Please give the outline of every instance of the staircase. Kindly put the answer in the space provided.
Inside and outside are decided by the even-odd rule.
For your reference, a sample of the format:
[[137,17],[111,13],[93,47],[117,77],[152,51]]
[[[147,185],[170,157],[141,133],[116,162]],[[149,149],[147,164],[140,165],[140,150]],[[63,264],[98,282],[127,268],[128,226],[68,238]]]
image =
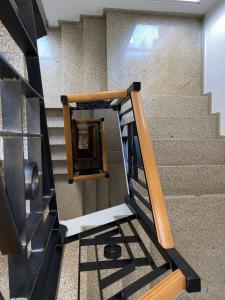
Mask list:
[[[219,134],[219,123],[218,114],[210,114],[210,98],[206,96],[150,96],[143,99],[145,110],[153,138],[154,148],[160,173],[162,184],[165,194],[173,229],[175,233],[175,240],[178,247],[189,261],[194,265],[203,279],[202,294],[181,295],[178,299],[219,299],[223,300],[224,292],[220,270],[224,269],[223,243],[218,242],[223,238],[224,227],[219,226],[223,221],[225,211],[224,206],[225,195],[224,174],[225,157],[224,153],[225,141]],[[76,243],[66,246],[65,258],[71,255],[77,260],[74,253]],[[63,299],[62,296],[65,291],[65,280],[61,276],[61,280],[58,299]],[[134,277],[119,282],[117,288],[120,289],[133,281]],[[77,282],[69,282],[71,295],[75,297]],[[95,282],[97,274],[92,272],[88,275],[88,282]],[[90,299],[90,290],[87,290],[82,299]],[[91,295],[95,294],[98,300],[98,289],[91,289]],[[90,260],[93,255],[93,251],[89,250],[87,256]],[[218,283],[211,285],[212,277]],[[156,250],[152,248],[150,253],[155,254]],[[87,279],[84,279],[84,290],[87,283]],[[217,261],[212,257],[219,255]],[[142,239],[147,242],[146,236]],[[133,299],[138,299],[136,294]],[[144,195],[143,190],[139,191]]]
[[[107,130],[106,135],[107,149],[110,177],[99,181],[93,180],[82,183],[67,184],[66,175],[66,167],[65,146],[63,126],[63,119],[60,99],[60,95],[76,92],[106,89],[106,25],[105,17],[83,17],[82,22],[72,23],[60,23],[60,29],[55,29],[49,30],[48,42],[47,46],[42,39],[39,44],[40,61],[41,65],[46,101],[46,111],[53,164],[53,170],[55,178],[57,198],[59,203],[59,211],[61,219],[68,219],[76,217],[122,203],[121,199],[126,195],[126,190],[123,167],[121,147],[119,139],[119,131],[117,120],[111,111],[81,112],[77,113],[77,118],[96,118],[104,116]],[[66,195],[67,201],[66,205],[63,199]],[[51,52],[52,56],[48,57],[48,52]],[[54,88],[51,80],[54,79]],[[76,208],[73,206],[76,202]],[[117,189],[113,188],[117,185]]]
[[[184,295],[179,299],[212,299],[223,300],[225,292],[223,279],[221,275],[224,271],[224,227],[223,229],[225,190],[225,170],[224,139],[219,134],[219,118],[217,114],[210,114],[210,98],[206,96],[154,96],[145,94],[143,99],[148,120],[152,135],[157,162],[173,228],[177,247],[193,266],[203,279],[203,292],[197,295]],[[108,136],[107,141],[108,155],[110,166],[110,178],[99,181],[93,181],[68,185],[66,180],[65,159],[65,144],[64,140],[61,105],[59,98],[60,94],[85,91],[106,89],[107,82],[106,51],[106,24],[104,17],[98,18],[84,17],[81,23],[68,24],[62,22],[60,30],[50,30],[49,35],[54,56],[48,56],[48,49],[41,56],[42,73],[47,105],[47,114],[51,148],[56,186],[56,191],[61,212],[61,218],[65,219],[72,218],[121,203],[126,191],[123,180],[124,176],[121,151],[121,145],[118,138],[119,132],[117,121],[110,112],[100,111],[96,113],[79,112],[79,117],[89,116],[94,118],[104,116],[106,120]],[[77,242],[65,246],[64,265],[58,299],[74,299],[76,291],[76,280]],[[86,291],[81,299],[89,299],[97,290],[87,291],[87,285],[96,280],[90,277],[86,281]],[[90,260],[94,252],[85,254]],[[76,205],[74,205],[74,195],[76,195]],[[68,203],[62,202],[66,196]],[[52,72],[48,78],[50,68]]]
[[[175,237],[176,245],[192,265],[196,265],[196,269],[203,279],[203,292],[195,297],[185,295],[184,299],[215,299],[223,300],[224,291],[219,292],[216,287],[209,287],[212,280],[217,282],[219,287],[224,286],[216,269],[224,268],[223,246],[217,242],[223,239],[223,229],[216,224],[223,222],[225,193],[225,139],[219,135],[219,114],[211,114],[211,101],[210,96],[193,96],[190,90],[190,96],[176,95],[165,96],[144,94],[143,100],[152,135],[154,148],[157,162]],[[84,17],[80,23],[61,23],[61,29],[49,31],[49,37],[58,36],[54,40],[55,46],[61,49],[61,55],[58,61],[61,82],[57,84],[57,93],[53,96],[46,94],[48,118],[50,125],[54,115],[62,125],[61,103],[58,101],[60,94],[106,89],[107,82],[106,49],[106,26],[105,17],[100,18]],[[58,198],[60,204],[63,194],[71,195],[71,191],[80,197],[79,201],[86,203],[75,211],[71,210],[71,206],[64,203],[61,210],[66,219],[106,208],[120,203],[125,189],[119,178],[123,177],[123,171],[121,161],[121,146],[119,142],[117,129],[118,125],[112,113],[99,110],[93,113],[92,118],[105,117],[107,126],[107,146],[110,165],[110,178],[95,182],[95,181],[83,184],[79,183],[65,186],[66,180],[65,156],[63,156],[64,143],[63,134],[63,128],[53,128],[49,130],[56,184],[58,188]],[[220,253],[215,268],[209,257],[215,253]],[[198,244],[195,254],[193,253],[194,242]],[[74,204],[74,198],[67,202]],[[71,244],[65,248],[74,249]],[[49,83],[44,80],[44,87]],[[118,192],[114,187],[122,189]],[[209,261],[208,267],[204,262]],[[54,98],[54,104],[50,100]],[[201,222],[202,218],[205,222]]]

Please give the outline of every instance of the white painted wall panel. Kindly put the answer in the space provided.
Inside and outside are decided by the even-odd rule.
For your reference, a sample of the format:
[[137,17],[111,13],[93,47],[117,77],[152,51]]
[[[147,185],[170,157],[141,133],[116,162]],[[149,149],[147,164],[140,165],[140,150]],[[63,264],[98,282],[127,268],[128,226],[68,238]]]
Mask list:
[[212,106],[213,112],[221,112],[221,134],[225,135],[225,1],[221,1],[218,5],[207,14],[205,18],[205,39],[204,62],[204,93],[212,92]]

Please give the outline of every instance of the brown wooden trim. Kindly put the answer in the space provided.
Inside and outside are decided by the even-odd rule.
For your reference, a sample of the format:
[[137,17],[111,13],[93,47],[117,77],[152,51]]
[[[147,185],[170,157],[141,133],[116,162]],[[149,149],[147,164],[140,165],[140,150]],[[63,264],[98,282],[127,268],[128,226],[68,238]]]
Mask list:
[[68,96],[68,102],[70,103],[72,103],[77,102],[75,103],[90,102],[101,101],[108,100],[119,99],[127,97],[128,92],[126,91],[128,90],[116,90],[114,91],[104,91],[100,92],[84,93],[76,94]]
[[106,138],[105,125],[103,119],[100,123],[101,132],[101,136],[102,150],[102,155],[103,167],[103,171],[106,173],[108,173],[108,163],[107,159],[106,142]]
[[73,177],[73,181],[76,182],[86,180],[99,179],[103,178],[107,176],[107,173],[101,173],[99,174],[82,175]]
[[80,124],[85,123],[98,123],[102,121],[101,117],[100,119],[88,119],[76,120],[75,119],[76,123],[82,123]]
[[179,269],[169,275],[160,282],[157,284],[146,293],[137,300],[174,300],[186,287],[186,282],[185,277],[182,272]]
[[72,142],[72,135],[71,122],[70,109],[68,105],[66,104],[67,105],[63,105],[64,127],[64,131],[66,148],[67,164],[67,172],[68,180],[73,180],[73,161]]
[[143,106],[140,92],[136,91],[132,91],[131,94],[135,119],[136,122],[139,139],[145,170],[147,184],[150,195],[155,224],[159,243],[166,249],[173,248],[174,244],[173,237],[171,229],[167,210],[162,189],[159,175],[156,163],[149,129]]

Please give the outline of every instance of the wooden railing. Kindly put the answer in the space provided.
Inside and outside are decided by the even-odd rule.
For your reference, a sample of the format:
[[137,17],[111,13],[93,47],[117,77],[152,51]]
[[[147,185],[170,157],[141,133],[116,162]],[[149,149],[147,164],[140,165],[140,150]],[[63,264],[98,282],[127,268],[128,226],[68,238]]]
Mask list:
[[[130,94],[133,106],[134,115],[138,132],[139,139],[146,177],[147,185],[149,191],[155,224],[159,243],[166,249],[174,248],[174,243],[168,215],[158,171],[156,164],[150,133],[144,111],[140,91],[133,90]],[[68,174],[69,180],[73,180],[72,153],[72,146],[70,124],[70,118],[69,103],[90,103],[92,102],[119,99],[121,100],[129,96],[129,91],[124,89],[124,90],[107,91],[88,93],[81,93],[68,96],[62,96],[64,119],[64,126],[66,143],[67,161]],[[103,162],[106,160],[103,156]],[[93,174],[90,179],[93,179]]]
[[68,101],[68,103],[81,103],[88,102],[88,103],[92,102],[108,100],[121,99],[126,98],[128,93],[127,90],[115,90],[113,91],[106,91],[87,93],[82,93],[71,95],[67,97]]
[[[65,131],[66,140],[70,141],[71,137],[67,133],[70,115],[68,109],[70,103],[77,103],[77,109],[85,109],[92,105],[92,109],[99,108],[99,103],[102,103],[102,107],[107,108],[112,108],[118,111],[118,117],[120,125],[121,138],[123,146],[124,158],[129,190],[129,198],[128,203],[130,203],[135,213],[147,229],[153,235],[152,239],[157,247],[163,249],[160,253],[170,261],[172,273],[171,273],[142,296],[138,300],[170,300],[174,299],[185,289],[189,292],[195,292],[200,291],[200,279],[194,271],[185,261],[175,249],[173,237],[163,193],[158,170],[156,163],[152,142],[149,128],[143,107],[140,90],[140,83],[135,83],[127,90],[106,91],[93,93],[77,94],[69,96],[63,96],[62,99],[64,109]],[[134,142],[137,137],[141,154],[141,166],[136,163],[135,168],[133,159],[137,161],[137,158],[130,159],[129,155],[134,155]],[[138,183],[148,191],[149,199],[149,203],[133,186],[132,179]],[[148,208],[153,216],[153,222],[148,217],[146,213],[137,206],[135,198],[136,196],[148,211]],[[145,179],[145,183],[136,176],[137,168],[141,168],[144,172]],[[134,114],[132,121],[122,119],[130,113]],[[67,150],[69,161],[71,157],[70,149]],[[127,133],[123,136],[123,129],[127,127]],[[130,101],[130,108],[125,107]],[[71,175],[71,169],[68,169],[68,174]],[[127,145],[125,140],[130,141]],[[105,156],[102,161],[106,160]],[[131,149],[128,149],[130,144]],[[130,169],[129,164],[132,165]]]
[[176,298],[186,287],[186,281],[185,277],[182,272],[178,269],[169,275],[157,284],[154,286],[147,292],[138,299],[139,300],[172,300]]

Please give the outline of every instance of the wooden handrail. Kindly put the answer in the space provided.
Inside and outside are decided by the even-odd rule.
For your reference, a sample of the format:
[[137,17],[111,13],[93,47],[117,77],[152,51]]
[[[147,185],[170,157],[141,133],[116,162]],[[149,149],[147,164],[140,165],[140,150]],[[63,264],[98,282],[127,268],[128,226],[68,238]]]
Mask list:
[[174,243],[167,210],[165,203],[164,197],[155,158],[149,129],[142,102],[141,95],[139,91],[132,91],[131,96],[133,107],[134,115],[136,123],[138,134],[141,151],[144,165],[146,177],[146,181],[148,188],[150,196],[154,219],[158,238],[159,243],[161,244],[164,249],[169,249],[174,247]]
[[106,142],[106,137],[104,121],[102,120],[100,123],[101,132],[101,136],[102,150],[102,155],[103,169],[104,173],[108,173],[108,163],[107,159]]
[[73,182],[73,161],[72,142],[71,123],[70,109],[68,105],[69,104],[63,104],[63,108],[64,124],[64,131],[66,147],[67,163],[67,172],[69,184]]
[[[139,137],[140,146],[142,154],[146,177],[146,182],[148,187],[155,224],[159,243],[166,249],[174,248],[174,243],[167,210],[162,189],[159,175],[155,159],[151,138],[146,117],[145,118],[144,110],[139,90],[131,90],[131,97],[136,124]],[[128,96],[128,90],[116,90],[114,91],[108,91],[76,94],[66,97],[67,100],[63,106],[65,129],[65,136],[68,145],[71,145],[71,130],[68,130],[70,117],[68,104],[71,103],[93,102],[101,100],[105,100],[122,99]],[[68,146],[66,150],[69,159],[67,162],[68,174],[69,180],[72,175],[72,149]],[[108,168],[106,164],[104,164],[106,157],[103,152],[103,166],[105,167],[104,172],[108,172]],[[75,177],[79,180],[83,180],[83,177]]]
[[97,174],[83,175],[78,175],[80,176],[73,177],[74,182],[82,181],[85,180],[100,179],[105,177],[109,174],[107,173],[101,173]]
[[185,277],[182,272],[179,269],[169,275],[160,282],[157,284],[146,293],[139,298],[138,300],[174,300],[186,287],[186,281]]
[[81,93],[68,96],[67,95],[68,103],[76,103],[91,102],[100,101],[118,99],[126,98],[128,93],[127,90],[115,90],[113,91],[105,91],[99,92],[85,93]]

